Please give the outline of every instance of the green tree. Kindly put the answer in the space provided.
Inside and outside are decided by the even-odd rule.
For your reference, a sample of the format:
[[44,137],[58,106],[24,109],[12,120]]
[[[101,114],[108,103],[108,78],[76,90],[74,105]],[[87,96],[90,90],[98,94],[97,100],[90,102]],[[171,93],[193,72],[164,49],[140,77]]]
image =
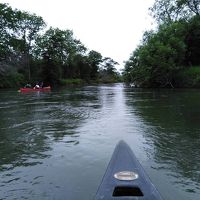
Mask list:
[[41,17],[36,16],[36,15],[25,12],[20,11],[16,9],[14,10],[6,4],[0,4],[0,32],[1,36],[0,41],[0,62],[2,68],[4,68],[4,72],[10,73],[13,71],[19,71],[19,67],[20,69],[30,80],[30,65],[29,63],[31,51],[38,33],[45,25],[45,24]]
[[102,63],[103,68],[106,72],[108,75],[112,75],[116,74],[116,70],[115,66],[120,64],[118,63],[111,58],[109,57],[105,57],[103,60],[103,65]]
[[86,49],[79,40],[74,39],[72,30],[61,30],[57,28],[54,28],[50,27],[46,32],[45,34],[37,38],[37,46],[35,50],[37,57],[41,57],[44,53],[48,55],[51,59],[61,64],[65,64],[69,61],[70,56],[76,54],[77,52],[82,53],[84,53]]
[[119,64],[111,58],[110,57],[106,57],[104,58],[103,59],[103,60],[101,64],[100,73],[100,77],[102,81],[106,83],[113,82],[117,82],[119,79],[119,73],[117,71],[115,66]]
[[199,15],[200,13],[200,1],[198,0],[155,0],[155,1],[154,5],[150,8],[151,14],[157,21],[159,24],[166,23],[171,23],[172,21],[176,21],[182,19],[187,19],[192,17],[195,15]]
[[164,25],[160,26],[157,33],[149,33],[144,34],[143,45],[137,48],[126,64],[125,71],[125,75],[128,80],[134,82],[140,86],[157,87],[157,86],[162,87],[168,87],[166,86],[174,87],[175,77],[176,73],[182,69],[183,67],[186,49],[185,41],[186,27],[184,22],[175,22],[168,25]]
[[187,26],[187,32],[185,41],[187,48],[187,50],[185,58],[186,63],[185,64],[189,66],[200,66],[200,15],[197,15],[190,19]]
[[0,87],[10,87],[18,85],[23,81],[23,76],[21,75],[17,72],[17,68],[19,65],[20,58],[18,53],[19,49],[17,43],[18,42],[14,39],[15,37],[15,30],[17,29],[16,25],[17,21],[16,13],[17,11],[12,9],[8,4],[1,4],[0,2],[0,36],[1,34],[0,41],[0,83],[1,81]]
[[21,51],[23,52],[24,58],[24,64],[27,69],[28,73],[28,78],[30,81],[31,77],[30,59],[33,50],[34,44],[35,41],[38,36],[40,30],[42,30],[46,25],[42,17],[36,16],[35,14],[31,14],[27,12],[17,11],[16,13],[17,21],[16,25],[17,29],[15,31],[15,40],[21,47]]
[[[73,63],[75,60],[76,55],[78,54],[83,55],[86,50],[86,49],[82,43],[78,40],[74,39],[72,30],[61,30],[57,28],[55,29],[51,27],[47,30],[45,34],[39,37],[38,38],[36,42],[37,46],[35,49],[35,54],[37,58],[38,59],[43,58],[47,58],[48,56],[48,60],[56,66],[57,66],[58,70],[57,71],[61,72],[59,78],[64,78],[68,77],[73,78],[78,74],[75,73],[78,73],[76,67],[75,63]],[[55,74],[55,78],[58,79],[57,75],[59,74]],[[44,77],[46,73],[45,71],[44,71],[43,72]],[[56,69],[54,72],[56,73]]]
[[91,70],[90,75],[91,79],[96,79],[98,76],[99,69],[100,65],[103,61],[102,59],[102,55],[98,52],[93,50],[89,52],[88,57],[89,62]]
[[[185,78],[186,76],[188,67],[195,65],[200,65],[200,31],[199,33],[200,27],[200,0],[155,0],[154,5],[150,8],[151,14],[158,22],[158,27],[157,31],[153,31],[145,32],[143,36],[143,40],[141,44],[133,53],[130,58],[125,64],[125,68],[123,74],[126,81],[133,82],[137,85],[151,87],[173,87],[179,85],[180,82],[185,83],[186,81],[180,80]],[[199,70],[194,69],[189,71],[196,72]],[[195,80],[199,80],[197,76]]]
[[[41,31],[46,25],[42,17],[12,8],[7,4],[0,3],[0,76],[1,82],[0,87],[16,85],[22,82],[30,81],[43,80],[51,84],[58,84],[61,79],[73,78],[82,79],[89,81],[98,79],[99,75],[100,67],[103,61],[102,55],[98,52],[92,50],[88,52],[85,46],[78,40],[74,36],[72,30],[62,30],[50,27],[43,35]],[[111,75],[117,74],[113,66],[115,63],[110,59],[104,59],[105,67],[104,72]],[[68,81],[62,80],[63,83]]]
[[6,4],[0,4],[0,35],[1,33],[0,42],[0,61],[6,60],[9,54],[10,54],[9,45],[9,40],[11,35],[10,34],[8,30],[12,27],[12,20],[14,13],[11,7],[10,7]]

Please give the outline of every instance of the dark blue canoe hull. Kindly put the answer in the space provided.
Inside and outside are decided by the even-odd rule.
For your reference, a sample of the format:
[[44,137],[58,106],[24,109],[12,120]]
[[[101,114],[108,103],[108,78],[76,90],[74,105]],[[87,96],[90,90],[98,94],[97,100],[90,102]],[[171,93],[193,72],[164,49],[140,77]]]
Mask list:
[[[116,147],[113,154],[105,174],[96,194],[95,200],[115,200],[113,199],[122,200],[162,200],[161,196],[155,187],[152,183],[130,148],[124,141],[120,141]],[[125,171],[135,172],[139,176],[134,180],[119,180],[114,177],[118,172],[123,172]]]

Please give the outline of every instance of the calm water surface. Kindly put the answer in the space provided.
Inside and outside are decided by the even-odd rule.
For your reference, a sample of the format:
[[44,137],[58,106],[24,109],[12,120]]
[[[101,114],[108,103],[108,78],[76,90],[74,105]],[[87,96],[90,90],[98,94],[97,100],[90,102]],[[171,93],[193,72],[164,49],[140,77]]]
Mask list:
[[134,152],[165,200],[200,200],[200,90],[147,90],[128,88],[120,84],[110,85],[90,86],[78,88],[65,89],[48,93],[39,93],[21,94],[11,90],[0,90],[0,199],[5,200],[21,199],[46,200],[92,200],[95,194],[117,142],[122,139],[128,143]]

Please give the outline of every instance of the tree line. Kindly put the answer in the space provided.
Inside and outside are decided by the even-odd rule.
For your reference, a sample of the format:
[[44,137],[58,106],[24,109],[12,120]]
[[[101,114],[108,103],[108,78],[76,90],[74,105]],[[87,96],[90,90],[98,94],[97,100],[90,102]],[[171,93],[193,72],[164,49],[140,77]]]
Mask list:
[[118,63],[109,57],[103,57],[99,52],[92,50],[88,50],[81,42],[81,41],[75,38],[72,30],[61,30],[58,28],[49,27],[48,30],[46,24],[42,17],[23,11],[16,9],[14,9],[7,4],[0,3],[0,84],[0,88],[19,86],[28,82],[32,83],[43,80],[45,84],[58,85],[63,84],[81,82],[89,82],[93,81],[112,82],[118,81],[120,77],[115,67]]
[[146,31],[143,36],[141,43],[133,52],[125,64],[125,68],[123,73],[125,81],[133,83],[137,86],[144,87],[200,87],[200,0],[155,0],[154,4],[150,9],[150,13],[156,20],[158,25],[156,30]]

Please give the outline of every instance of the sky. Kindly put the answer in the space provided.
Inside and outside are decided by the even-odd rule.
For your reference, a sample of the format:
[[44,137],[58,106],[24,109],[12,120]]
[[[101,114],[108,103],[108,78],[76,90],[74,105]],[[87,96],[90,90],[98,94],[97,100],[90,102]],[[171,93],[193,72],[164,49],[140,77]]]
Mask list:
[[154,21],[149,14],[148,8],[153,5],[154,0],[0,0],[0,3],[8,3],[11,7],[30,12],[42,17],[48,26],[57,27],[64,30],[68,29],[73,30],[75,38],[80,40],[88,49],[97,51],[105,57],[110,57],[119,63],[118,69],[123,68],[124,61],[128,60],[131,54],[140,43],[143,33],[147,30],[154,29],[155,25]]

